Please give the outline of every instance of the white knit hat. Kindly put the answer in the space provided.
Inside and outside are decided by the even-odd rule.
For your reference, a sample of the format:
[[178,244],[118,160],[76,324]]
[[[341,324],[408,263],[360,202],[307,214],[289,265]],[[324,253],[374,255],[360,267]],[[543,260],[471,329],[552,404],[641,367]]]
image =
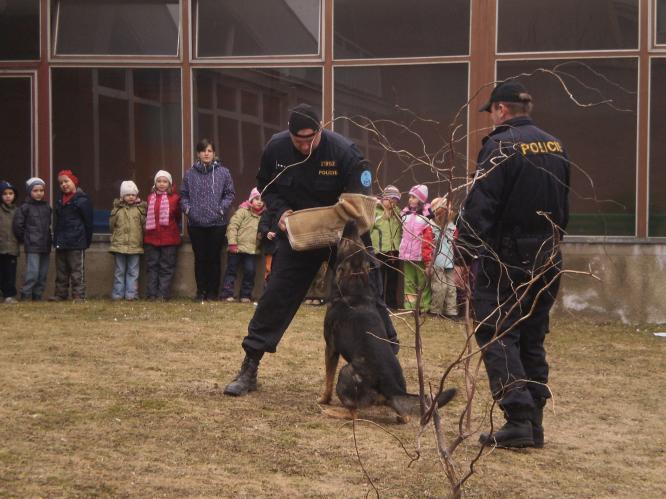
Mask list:
[[134,182],[130,180],[126,180],[121,183],[120,190],[120,196],[121,198],[127,195],[138,195],[139,190],[137,186]]
[[420,184],[422,185],[416,185],[411,188],[408,195],[413,195],[423,203],[426,203],[428,199],[428,186]]
[[166,177],[170,185],[173,185],[172,175],[168,172],[164,170],[160,170],[155,174],[154,179],[154,185],[159,177]]
[[45,181],[38,177],[32,177],[26,181],[26,189],[29,194],[35,186],[39,185],[46,186]]

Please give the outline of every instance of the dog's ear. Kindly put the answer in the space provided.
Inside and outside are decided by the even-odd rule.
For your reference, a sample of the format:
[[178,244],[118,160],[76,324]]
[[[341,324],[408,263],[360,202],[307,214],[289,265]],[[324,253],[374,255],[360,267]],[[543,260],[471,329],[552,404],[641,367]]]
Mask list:
[[346,222],[343,230],[342,237],[343,239],[354,240],[358,239],[360,237],[359,235],[358,228],[357,224],[355,220],[350,220]]
[[352,377],[353,381],[357,384],[362,384],[363,380],[361,376],[359,374],[355,373]]

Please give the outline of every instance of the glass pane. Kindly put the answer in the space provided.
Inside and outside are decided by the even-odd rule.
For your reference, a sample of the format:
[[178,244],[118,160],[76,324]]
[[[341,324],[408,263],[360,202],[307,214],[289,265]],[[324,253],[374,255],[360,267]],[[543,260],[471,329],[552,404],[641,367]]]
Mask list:
[[[574,235],[635,235],[636,182],[637,62],[634,58],[621,59],[601,59],[570,61],[519,61],[498,63],[498,78],[502,79],[525,73],[534,75],[519,77],[535,100],[533,117],[536,124],[563,141],[571,161],[571,213],[568,233]],[[543,72],[538,69],[556,70],[566,87],[551,73]],[[578,105],[566,93],[571,92]]]
[[638,49],[638,0],[498,0],[498,52],[527,52],[590,50]]
[[54,39],[55,53],[59,55],[177,55],[180,18],[179,0],[59,0],[53,2],[54,7],[53,18],[55,20]]
[[[137,184],[142,198],[146,197],[152,185],[154,173],[159,169],[167,169],[172,175],[177,187],[182,177],[180,71],[176,69],[126,69],[125,79],[135,83],[128,88],[134,90],[128,93],[104,86],[102,82],[108,80],[106,73],[110,69],[72,68],[53,68],[52,73],[53,138],[53,172],[65,167],[70,168],[80,177],[82,188],[91,195],[95,211],[95,232],[108,232],[108,216],[113,200],[117,197],[121,181],[132,178]],[[158,87],[146,91],[146,82]],[[139,88],[144,95],[136,94]]]
[[[231,171],[239,200],[245,199],[256,182],[256,176],[263,147],[277,128],[286,129],[289,109],[299,103],[305,102],[321,109],[322,91],[322,68],[282,68],[274,69],[194,69],[194,87],[198,93],[202,87],[199,83],[204,82],[218,90],[212,93],[216,100],[205,107],[195,93],[194,97],[199,106],[194,112],[194,142],[204,137],[210,138],[216,146],[216,150],[222,161]],[[215,126],[212,131],[201,126]],[[215,116],[209,122],[207,116]]]
[[16,186],[19,192],[19,198],[22,199],[25,192],[23,187],[25,180],[31,177],[32,165],[32,123],[31,88],[30,78],[24,77],[0,77],[0,152],[0,179],[7,180]]
[[462,55],[469,53],[470,0],[464,0],[420,0],[387,2],[386,0],[335,0],[334,37],[335,59],[348,59],[423,56]]
[[657,0],[656,11],[656,43],[661,44],[666,44],[666,0]]
[[315,54],[319,53],[320,11],[320,0],[245,0],[241,2],[234,0],[197,0],[197,12],[196,43],[198,57],[249,56],[280,55]]
[[[335,130],[353,139],[378,170],[377,179],[381,186],[391,183],[398,186],[404,192],[417,183],[430,182],[430,198],[445,194],[448,190],[451,171],[460,179],[466,174],[466,112],[456,118],[457,113],[467,100],[467,64],[456,64],[365,67],[340,67],[335,69]],[[461,127],[455,133],[453,153],[455,159],[452,166],[448,158],[450,151],[450,125],[454,122]],[[438,177],[429,165],[442,169]],[[372,190],[379,191],[376,184]]]
[[666,236],[666,196],[664,196],[664,185],[666,185],[666,122],[663,118],[666,114],[666,59],[652,59],[651,76],[650,142],[649,201],[649,236]]
[[0,60],[39,60],[39,0],[2,0],[0,4]]

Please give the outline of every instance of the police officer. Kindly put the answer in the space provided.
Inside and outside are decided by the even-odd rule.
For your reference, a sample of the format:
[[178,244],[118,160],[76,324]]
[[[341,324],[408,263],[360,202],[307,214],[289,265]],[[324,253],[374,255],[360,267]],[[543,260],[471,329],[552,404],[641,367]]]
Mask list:
[[[350,141],[338,134],[321,128],[321,121],[316,111],[310,105],[300,104],[293,109],[290,115],[288,129],[273,136],[265,147],[257,177],[258,187],[263,193],[263,198],[282,231],[286,230],[284,219],[291,212],[308,208],[334,205],[343,192],[370,194],[372,175],[358,148]],[[225,389],[224,394],[235,396],[243,395],[255,390],[258,365],[265,351],[273,353],[304,298],[322,262],[328,260],[331,266],[334,261],[334,251],[330,248],[301,251],[293,251],[284,232],[278,238],[276,253],[273,258],[271,277],[248,326],[248,333],[242,343],[246,356],[236,377]],[[384,303],[379,297],[381,278],[377,268],[371,272],[371,282],[377,296],[377,307],[384,320],[389,338],[396,342],[397,354],[397,337]],[[370,252],[371,244],[367,233],[363,239]]]
[[481,110],[490,113],[495,129],[485,138],[478,159],[476,177],[459,217],[459,256],[468,265],[476,260],[476,279],[472,295],[473,311],[478,324],[475,335],[483,355],[493,397],[498,401],[506,419],[505,425],[492,434],[481,434],[480,443],[502,447],[542,447],[544,441],[542,421],[544,403],[550,396],[547,386],[548,372],[544,342],[549,326],[549,313],[558,290],[561,267],[560,241],[568,222],[570,165],[561,141],[537,127],[531,120],[532,98],[522,84],[509,80],[494,88],[489,101]]

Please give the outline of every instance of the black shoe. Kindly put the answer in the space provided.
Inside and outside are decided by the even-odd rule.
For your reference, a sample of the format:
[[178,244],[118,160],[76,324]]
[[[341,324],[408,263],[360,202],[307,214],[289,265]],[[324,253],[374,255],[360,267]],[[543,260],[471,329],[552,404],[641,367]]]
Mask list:
[[197,293],[192,299],[193,302],[199,302],[201,303],[207,300],[207,298],[205,294],[201,293]]
[[533,436],[532,423],[528,420],[508,420],[505,425],[493,434],[483,433],[480,435],[479,442],[485,446],[495,446],[501,448],[514,448],[535,447]]
[[546,399],[535,399],[535,408],[532,419],[532,425],[534,445],[535,448],[543,448],[544,444],[544,431],[542,423],[543,423],[543,411],[546,404]]
[[246,355],[239,372],[231,383],[227,385],[224,391],[224,395],[237,396],[246,395],[248,392],[257,390],[257,373],[259,364],[259,360],[254,359]]

